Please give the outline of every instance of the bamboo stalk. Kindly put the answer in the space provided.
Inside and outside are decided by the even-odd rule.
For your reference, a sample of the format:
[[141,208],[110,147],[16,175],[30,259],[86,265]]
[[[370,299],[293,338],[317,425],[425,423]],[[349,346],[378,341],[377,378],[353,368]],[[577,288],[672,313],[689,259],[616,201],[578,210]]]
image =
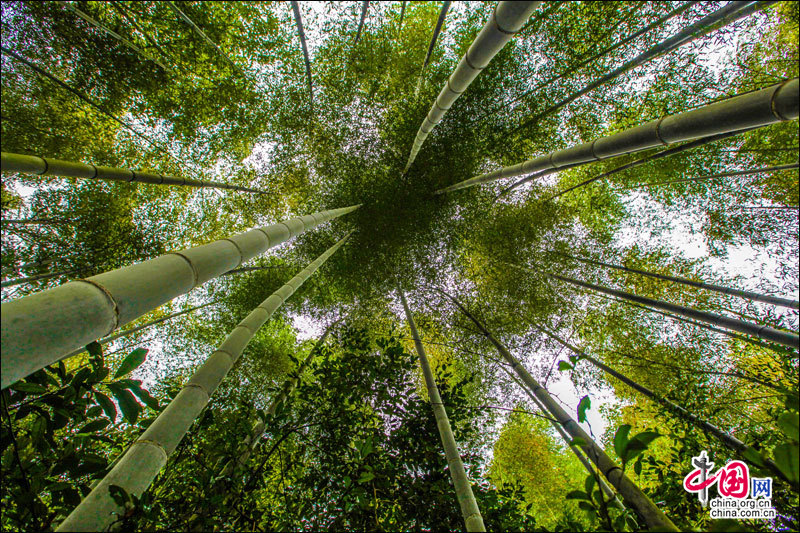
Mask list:
[[427,136],[442,119],[446,112],[499,51],[522,27],[541,2],[523,1],[500,1],[488,21],[473,42],[446,83],[420,127],[415,138],[404,172],[408,171]]
[[436,195],[500,179],[543,171],[553,172],[571,165],[575,166],[678,142],[750,128],[761,127],[798,118],[798,77],[773,86],[709,104],[696,109],[665,117],[570,148],[555,151],[521,163],[477,176],[436,191]]
[[736,171],[714,174],[692,178],[666,181],[651,183],[616,189],[621,191],[632,190],[654,186],[667,185],[681,183],[687,183],[728,177],[743,176],[762,173],[774,172],[798,168],[800,165],[796,163],[739,171]]
[[422,68],[423,72],[429,63],[431,56],[439,35],[449,8],[452,2],[449,0],[444,1],[435,27]]
[[175,73],[174,71],[152,56],[120,35],[68,2],[62,0],[61,4],[67,9],[91,25],[106,33],[127,47],[149,60],[152,61],[166,71]]
[[592,264],[662,280],[674,282],[694,287],[761,302],[795,309],[800,309],[800,302],[778,297],[708,283],[695,281],[679,277],[660,274],[621,266],[590,259],[582,258],[559,252],[555,252],[559,255],[587,264]]
[[196,247],[169,253],[144,262],[69,283],[2,304],[2,320],[0,326],[2,333],[2,388],[58,360],[64,355],[112,332],[119,327],[233,268],[317,225],[353,211],[360,206],[352,206],[303,216]]
[[680,305],[640,296],[622,291],[555,274],[545,274],[551,277],[571,284],[614,296],[626,301],[632,301],[694,319],[750,335],[772,342],[797,349],[800,348],[800,340],[797,334],[783,331],[710,312],[702,311]]
[[0,153],[0,171],[9,172],[16,172],[39,175],[51,175],[89,179],[171,185],[204,188],[213,188],[260,194],[269,194],[264,191],[217,182],[198,180],[189,178],[168,176],[158,173],[143,172],[120,168],[99,166],[87,163],[79,163],[28,155],[4,152]]
[[508,133],[511,134],[536,122],[542,118],[549,115],[598,87],[618,77],[626,72],[655,58],[670,52],[691,41],[710,32],[716,28],[729,24],[773,3],[772,1],[755,2],[745,1],[732,1],[724,6],[671,37],[654,46],[578,91],[572,94],[538,114],[526,120]]
[[492,344],[551,415],[573,439],[583,441],[578,445],[600,471],[629,504],[631,508],[637,511],[643,518],[648,528],[664,531],[679,531],[671,521],[624,473],[611,459],[575,421],[528,372],[503,344],[499,342],[477,318],[452,296],[439,289],[435,289],[450,299],[475,325]]
[[223,57],[228,64],[234,69],[241,73],[243,73],[242,69],[233,62],[227,54],[220,49],[218,45],[213,42],[192,20],[171,1],[165,1],[166,5],[184,22],[192,28],[192,30],[200,36],[202,40],[215,50],[219,55]]
[[310,108],[313,114],[313,88],[310,61],[302,21],[299,4],[296,0],[291,0],[291,6],[295,20],[302,49],[304,60],[307,77],[309,93]]
[[128,494],[141,495],[149,486],[203,409],[218,386],[236,362],[257,331],[276,311],[326,260],[342,246],[350,233],[327,250],[313,262],[265,300],[234,328],[216,351],[212,353],[167,407],[133,444],[104,478],[58,527],[56,531],[104,531],[122,509],[115,503],[110,493],[110,486],[116,485],[124,489]]
[[[204,304],[167,315],[158,319],[153,320],[139,326],[126,330],[117,333],[97,340],[99,344],[103,345],[145,329],[182,315],[190,313],[198,309],[203,308],[217,303],[219,302],[209,302],[211,303]],[[80,354],[86,351],[85,347],[79,348],[62,357],[60,360],[65,360]]]
[[50,279],[64,275],[71,275],[87,269],[73,269],[71,270],[46,273],[23,278],[19,278],[11,280],[7,280],[0,283],[0,287],[4,288],[9,287],[40,280]]
[[[747,454],[759,455],[757,451],[740,440],[662,396],[655,393],[649,389],[613,369],[551,332],[540,326],[535,327],[559,343],[607,374],[617,379],[645,396],[652,401],[661,405],[677,416],[687,421],[702,431],[712,436],[747,461],[752,462]],[[772,460],[764,458],[763,463],[774,475],[790,484],[789,480]],[[797,491],[796,483],[793,490]]]
[[148,42],[161,53],[164,58],[168,58],[170,57],[152,37],[147,33],[141,27],[122,5],[121,0],[116,2],[111,2],[110,5],[120,13],[137,31],[141,33]]
[[366,17],[369,4],[369,0],[362,0],[362,7],[359,24],[357,31],[357,34],[354,41],[353,46],[356,46],[360,38]]
[[447,462],[467,531],[485,531],[483,520],[468,479],[450,425],[448,417],[440,396],[430,365],[403,292],[398,289],[398,293],[400,297],[414,341],[431,403],[444,449]]

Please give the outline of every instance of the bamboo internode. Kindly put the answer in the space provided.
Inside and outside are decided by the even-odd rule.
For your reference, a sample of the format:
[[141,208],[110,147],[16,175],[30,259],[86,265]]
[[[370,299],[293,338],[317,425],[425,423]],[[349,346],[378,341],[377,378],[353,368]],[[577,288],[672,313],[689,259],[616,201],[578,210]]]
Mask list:
[[413,163],[423,143],[431,131],[442,119],[445,113],[503,47],[522,27],[541,2],[535,1],[500,1],[494,11],[491,17],[470,46],[435,101],[433,106],[417,132],[404,172],[408,170]]
[[430,365],[403,292],[399,290],[399,294],[415,344],[429,397],[434,413],[450,473],[467,531],[486,531],[484,522],[465,471],[449,421],[448,417],[439,393]]
[[326,260],[342,246],[349,236],[348,234],[327,250],[307,267],[266,299],[243,320],[234,329],[196,372],[174,399],[119,460],[116,465],[57,529],[57,531],[104,531],[116,518],[115,513],[121,510],[112,497],[110,491],[110,485],[116,485],[124,489],[128,494],[139,495],[146,490],[208,402],[211,396],[238,359],[256,332],[275,312]]
[[147,261],[73,282],[2,304],[2,388],[60,359],[66,354],[110,333],[119,327],[233,268],[317,225],[354,211],[360,206],[351,206],[299,217],[200,246],[166,254]]
[[0,171],[7,172],[15,172],[38,175],[48,175],[89,179],[170,185],[185,186],[201,188],[214,188],[261,194],[267,194],[266,192],[244,187],[210,181],[196,180],[188,178],[168,176],[158,173],[145,172],[113,167],[98,166],[86,163],[79,163],[28,155],[3,152],[0,155]]
[[542,176],[568,167],[580,165],[605,159],[702,137],[751,128],[761,127],[798,118],[799,84],[797,78],[770,87],[703,106],[697,109],[669,116],[570,148],[551,152],[537,158],[468,179],[437,191],[437,195],[500,179],[541,172]]

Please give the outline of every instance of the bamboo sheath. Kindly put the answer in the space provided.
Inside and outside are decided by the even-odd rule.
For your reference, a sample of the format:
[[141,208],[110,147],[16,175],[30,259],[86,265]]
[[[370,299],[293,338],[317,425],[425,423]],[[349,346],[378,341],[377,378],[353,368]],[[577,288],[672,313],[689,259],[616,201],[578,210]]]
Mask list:
[[66,354],[112,332],[119,327],[233,268],[317,225],[354,211],[358,205],[303,216],[196,247],[169,253],[147,261],[66,284],[2,304],[2,359],[2,388],[60,359]]
[[529,373],[509,351],[487,330],[485,326],[454,298],[445,293],[476,326],[493,345],[545,408],[574,440],[579,439],[583,442],[578,445],[617,491],[628,502],[630,507],[639,513],[649,528],[664,531],[679,531],[671,521],[624,473],[594,441]]
[[560,255],[579,262],[601,266],[626,272],[633,273],[662,280],[674,282],[686,285],[760,302],[795,309],[800,309],[800,302],[787,299],[744,290],[736,289],[708,283],[695,281],[684,278],[654,273],[607,263],[595,260],[582,258],[559,252],[556,252]]
[[439,194],[501,179],[539,172],[543,175],[557,171],[571,165],[575,166],[674,143],[744,129],[761,127],[798,118],[799,84],[796,78],[770,87],[717,102],[689,111],[664,117],[578,146],[552,152],[528,161],[477,176],[436,191]]
[[398,291],[415,344],[430,400],[436,420],[437,426],[444,449],[449,470],[456,492],[457,499],[464,519],[467,531],[486,531],[483,520],[468,479],[450,425],[448,417],[441,398],[423,346],[403,292],[399,289]]
[[714,313],[698,310],[680,305],[645,297],[567,277],[554,274],[546,274],[552,278],[620,298],[627,301],[631,301],[686,317],[706,322],[710,324],[753,336],[772,342],[797,349],[800,348],[800,339],[797,334],[728,317]]
[[342,246],[349,236],[348,234],[327,250],[304,269],[266,299],[233,329],[216,351],[212,353],[168,406],[133,444],[114,467],[58,528],[57,531],[104,531],[121,510],[111,496],[109,489],[111,485],[120,486],[130,494],[140,495],[147,489],[197,417],[209,401],[210,397],[240,356],[256,332],[293,293],[334,253]]
[[442,119],[445,113],[503,47],[523,26],[533,12],[541,3],[537,1],[500,1],[494,10],[491,17],[470,46],[435,101],[433,106],[421,125],[414,140],[404,173],[410,168],[427,136]]
[[88,179],[172,185],[202,188],[214,188],[261,194],[268,194],[259,190],[210,181],[196,180],[188,178],[168,176],[158,173],[143,172],[113,167],[97,166],[86,163],[79,163],[28,155],[3,152],[0,155],[0,171],[40,175],[50,175]]
[[[743,454],[749,451],[758,455],[757,451],[735,437],[695,415],[671,401],[655,393],[649,389],[618,372],[569,343],[543,328],[537,328],[559,343],[607,374],[619,380],[645,396],[649,399],[663,406],[676,415],[708,434],[714,437],[727,447],[749,462],[753,462]],[[771,459],[763,459],[764,465],[776,476],[784,481],[789,482],[785,475]]]

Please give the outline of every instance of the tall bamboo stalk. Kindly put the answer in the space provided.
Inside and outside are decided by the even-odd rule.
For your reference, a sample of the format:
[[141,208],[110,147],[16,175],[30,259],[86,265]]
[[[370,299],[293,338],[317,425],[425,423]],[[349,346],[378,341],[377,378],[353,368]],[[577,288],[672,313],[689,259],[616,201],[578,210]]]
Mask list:
[[570,148],[555,151],[521,163],[477,176],[436,191],[436,195],[500,179],[543,171],[550,173],[565,168],[570,165],[575,166],[682,141],[750,128],[761,127],[798,118],[798,77],[776,85],[706,105],[699,108],[659,119]]
[[439,290],[443,294],[452,300],[456,305],[475,325],[492,344],[551,415],[574,440],[578,440],[583,451],[612,485],[644,520],[648,528],[664,531],[679,531],[671,521],[624,473],[598,445],[528,372],[501,342],[497,340],[479,320],[451,295]]
[[800,165],[797,163],[778,165],[747,170],[735,171],[713,174],[691,178],[674,180],[651,183],[642,184],[630,187],[618,188],[619,191],[632,190],[656,186],[684,183],[688,183],[721,178],[728,177],[745,176],[754,174],[776,172],[784,170],[797,169]]
[[116,485],[122,488],[129,494],[140,495],[147,489],[197,417],[209,401],[211,396],[238,359],[256,332],[275,312],[326,260],[342,246],[349,236],[348,234],[327,250],[313,262],[265,300],[234,328],[217,350],[213,352],[166,408],[125,453],[114,467],[57,529],[57,531],[103,531],[116,519],[114,514],[123,511],[111,497],[110,486]]
[[362,0],[362,7],[359,24],[356,37],[353,44],[354,48],[356,46],[360,38],[366,17],[369,4],[369,0]]
[[352,206],[303,216],[196,247],[169,253],[147,261],[66,284],[2,304],[2,320],[0,326],[2,333],[2,388],[58,360],[64,355],[112,332],[119,327],[233,268],[317,225],[355,210],[360,206]]
[[[677,416],[690,423],[707,434],[712,436],[747,461],[752,461],[751,456],[759,456],[757,451],[735,437],[720,429],[680,406],[647,388],[608,366],[541,326],[535,327],[580,357],[607,374],[617,379],[645,396],[652,401],[661,405]],[[764,466],[770,470],[774,475],[788,483],[792,484],[785,475],[771,459],[762,459]],[[795,490],[797,490],[796,484],[794,484]]]
[[5,288],[35,281],[55,278],[61,276],[73,275],[86,269],[74,269],[63,271],[46,273],[27,277],[4,281],[0,283],[0,287]]
[[233,69],[241,73],[243,72],[241,68],[234,63],[227,54],[220,49],[218,45],[211,40],[192,20],[171,1],[165,1],[166,5],[185,23],[191,27],[193,31],[199,35],[201,39],[216,51]]
[[0,171],[7,172],[17,172],[38,175],[51,175],[89,179],[159,184],[205,188],[213,188],[260,194],[269,194],[264,191],[217,182],[198,180],[188,178],[168,176],[158,173],[143,172],[120,168],[99,166],[87,163],[79,163],[28,155],[3,152],[0,155]]
[[545,274],[551,277],[571,284],[614,296],[623,300],[640,303],[644,305],[708,323],[742,333],[755,336],[762,339],[796,349],[800,347],[800,340],[797,334],[732,318],[714,313],[698,310],[680,305],[653,299],[563,276],[554,274]]
[[494,10],[491,17],[470,46],[435,101],[433,106],[417,132],[404,172],[408,171],[427,136],[442,119],[445,113],[503,47],[522,27],[541,2],[529,1],[500,1]]
[[[167,315],[163,317],[153,320],[141,325],[97,340],[99,344],[103,345],[145,329],[172,319],[173,318],[187,314],[199,309],[215,304],[216,302],[210,302]],[[63,356],[60,360],[65,360],[85,352],[85,348],[79,348]]]
[[419,358],[429,397],[435,416],[440,437],[443,445],[448,466],[467,531],[485,531],[483,520],[468,479],[452,431],[447,414],[442,401],[426,354],[402,290],[398,289],[399,294],[414,341]]
[[662,280],[674,282],[698,288],[769,304],[781,306],[796,309],[800,309],[800,302],[787,299],[744,290],[736,289],[708,283],[695,281],[680,277],[665,275],[603,262],[597,260],[582,258],[557,251],[558,254],[573,260],[587,264],[592,264]]
[[310,61],[302,21],[299,4],[296,0],[291,0],[291,6],[297,27],[302,49],[304,60],[308,84],[309,92],[310,109],[313,113],[313,88]]
[[137,31],[141,33],[148,42],[161,53],[164,58],[168,58],[170,57],[152,37],[147,33],[141,27],[122,5],[121,1],[116,2],[111,2],[110,5],[120,13]]
[[61,2],[64,7],[91,25],[106,33],[143,57],[155,63],[167,72],[175,72],[160,61],[106,26],[89,15],[68,2]]
[[423,72],[428,64],[442,27],[447,13],[452,2],[449,0],[444,1],[430,42],[422,68]]
[[771,4],[771,1],[764,2],[732,1],[688,27],[654,46],[578,91],[573,93],[540,113],[527,119],[508,133],[512,133],[530,125],[547,116],[598,87],[618,77],[626,72],[655,58],[670,52],[699,37],[707,34],[718,27],[729,24]]

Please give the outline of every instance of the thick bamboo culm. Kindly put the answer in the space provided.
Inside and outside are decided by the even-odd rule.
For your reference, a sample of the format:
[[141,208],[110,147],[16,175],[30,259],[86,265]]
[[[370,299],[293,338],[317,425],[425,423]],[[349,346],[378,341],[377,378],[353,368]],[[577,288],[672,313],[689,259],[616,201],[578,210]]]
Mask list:
[[210,181],[196,180],[188,178],[168,176],[158,173],[135,171],[121,168],[100,166],[86,163],[79,163],[28,155],[4,152],[0,154],[0,171],[7,172],[15,172],[38,175],[48,175],[89,179],[170,185],[231,190],[259,194],[268,193],[254,189]]
[[[727,447],[740,455],[743,459],[750,460],[745,454],[749,451],[758,455],[757,451],[740,440],[697,416],[671,401],[659,395],[587,354],[583,351],[552,333],[541,327],[537,328],[571,351],[607,374],[615,378],[642,394],[650,400],[663,406],[677,416],[687,421],[704,432],[714,437]],[[763,459],[764,466],[770,470],[775,476],[791,484],[785,475],[771,459]]]
[[797,349],[800,348],[800,339],[797,334],[732,318],[714,313],[702,311],[684,306],[637,295],[556,274],[546,274],[551,277],[568,283],[617,297],[623,300],[635,302],[658,309],[671,312],[681,316],[705,322],[772,342]]
[[424,349],[406,300],[402,290],[398,291],[415,344],[429,397],[435,417],[450,473],[455,489],[457,498],[464,520],[467,532],[486,531],[480,511],[476,501],[455,441],[446,411],[443,404]]
[[2,304],[2,338],[2,388],[60,359],[66,354],[111,333],[119,327],[206,282],[317,225],[355,210],[357,205],[303,216],[200,246],[166,254],[147,261],[66,284]]
[[292,294],[334,253],[342,246],[349,236],[348,234],[327,250],[304,269],[266,299],[241,321],[195,373],[167,407],[123,455],[114,467],[59,526],[56,531],[104,531],[116,518],[115,512],[119,513],[122,509],[113,500],[109,489],[112,484],[121,487],[128,493],[139,496],[147,489],[210,399],[215,390],[236,362],[257,331]]
[[692,139],[750,128],[761,127],[798,118],[799,84],[796,78],[773,86],[706,105],[690,111],[668,116],[577,146],[552,152],[528,161],[477,176],[436,191],[439,194],[501,179],[544,171],[541,175],[558,171],[570,165],[579,165]]
[[512,368],[550,414],[574,440],[579,440],[579,446],[588,457],[629,505],[633,509],[643,518],[648,528],[663,531],[679,531],[672,522],[626,475],[577,423],[528,372],[503,344],[498,341],[478,319],[453,297],[446,293],[440,291],[453,301],[456,305],[476,326],[480,331],[495,347],[500,355]]
[[645,271],[612,264],[596,260],[582,258],[559,252],[558,254],[573,260],[589,264],[596,265],[645,276],[666,281],[674,282],[698,288],[769,304],[781,306],[794,309],[800,309],[800,302],[787,299],[744,290],[731,288],[709,283],[695,281],[684,278]]
[[467,51],[446,83],[420,127],[414,140],[404,173],[410,168],[427,136],[442,119],[445,113],[503,47],[522,27],[541,2],[535,1],[500,1],[494,10],[489,21],[484,26]]

